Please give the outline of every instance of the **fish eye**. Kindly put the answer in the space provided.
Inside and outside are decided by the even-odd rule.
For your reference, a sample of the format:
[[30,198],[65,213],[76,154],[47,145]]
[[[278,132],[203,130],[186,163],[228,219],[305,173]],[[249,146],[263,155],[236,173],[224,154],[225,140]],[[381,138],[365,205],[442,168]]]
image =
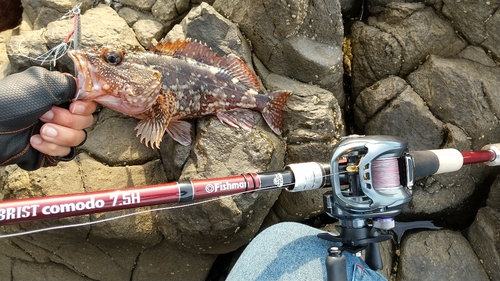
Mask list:
[[101,56],[103,60],[107,63],[111,65],[117,65],[121,63],[123,59],[123,55],[122,52],[114,50],[105,50],[102,54]]

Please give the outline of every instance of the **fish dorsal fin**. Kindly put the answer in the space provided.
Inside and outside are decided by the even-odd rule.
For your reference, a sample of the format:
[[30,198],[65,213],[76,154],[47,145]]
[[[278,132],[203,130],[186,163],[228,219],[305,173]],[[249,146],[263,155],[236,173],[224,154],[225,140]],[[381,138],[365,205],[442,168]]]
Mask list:
[[257,77],[247,65],[238,57],[232,54],[224,56],[220,56],[207,46],[199,42],[188,39],[184,40],[171,40],[169,41],[163,40],[156,44],[151,46],[150,51],[156,54],[162,55],[166,55],[181,59],[189,58],[201,63],[220,68],[228,72],[241,83],[250,89],[259,91],[260,87],[260,84]]

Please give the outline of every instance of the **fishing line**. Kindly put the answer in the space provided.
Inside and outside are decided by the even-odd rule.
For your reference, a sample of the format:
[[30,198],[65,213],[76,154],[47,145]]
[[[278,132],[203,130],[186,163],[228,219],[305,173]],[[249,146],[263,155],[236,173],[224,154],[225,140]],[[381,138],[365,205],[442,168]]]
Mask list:
[[65,55],[71,47],[70,39],[73,38],[73,49],[80,49],[81,35],[81,22],[80,17],[81,9],[80,11],[81,2],[75,6],[59,19],[60,20],[67,19],[73,17],[73,28],[63,41],[46,52],[36,57],[32,57],[21,53],[21,45],[24,41],[24,38],[18,45],[19,56],[23,57],[36,62],[40,65],[44,65],[48,61],[51,70],[56,66],[56,62]]

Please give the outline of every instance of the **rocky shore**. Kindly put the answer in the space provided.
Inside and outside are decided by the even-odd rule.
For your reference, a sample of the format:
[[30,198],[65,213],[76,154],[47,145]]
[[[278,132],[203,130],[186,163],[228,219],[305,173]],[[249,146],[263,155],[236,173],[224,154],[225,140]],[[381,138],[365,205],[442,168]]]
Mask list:
[[[500,142],[500,32],[500,1],[477,2],[442,0],[405,1],[375,0],[360,8],[362,1],[350,0],[331,1],[171,0],[123,0],[103,1],[21,0],[24,10],[21,25],[0,32],[0,78],[40,63],[32,60],[62,42],[72,29],[73,19],[59,19],[81,1],[81,42],[82,46],[109,45],[138,50],[147,49],[152,40],[192,38],[205,43],[219,54],[233,53],[243,59],[258,75],[266,90],[288,90],[294,92],[284,109],[284,134],[276,136],[257,113],[258,124],[251,132],[226,126],[212,116],[193,121],[196,137],[192,146],[184,147],[165,136],[159,151],[146,148],[135,135],[137,120],[103,108],[96,112],[94,125],[88,130],[88,139],[75,160],[29,173],[13,166],[0,168],[0,200],[111,189],[152,184],[175,180],[208,178],[254,172],[279,171],[287,164],[312,161],[329,163],[332,147],[344,136],[351,133],[398,136],[408,141],[412,151],[453,147],[463,151],[480,149],[486,144]],[[323,213],[323,190],[297,193],[274,191],[228,197],[192,206],[151,212],[96,224],[0,240],[0,280],[223,280],[224,273],[247,243],[265,227],[283,221],[309,222]],[[390,280],[500,280],[500,180],[498,168],[475,163],[458,172],[427,177],[417,182],[413,190],[413,199],[396,219],[403,221],[432,220],[443,229],[437,230],[419,229],[405,233],[399,246],[393,240],[382,244],[384,267],[380,272]],[[85,223],[138,211],[134,209],[47,221],[0,227],[2,233],[20,231],[74,223]],[[70,58],[63,57],[57,62],[56,70],[74,73]]]

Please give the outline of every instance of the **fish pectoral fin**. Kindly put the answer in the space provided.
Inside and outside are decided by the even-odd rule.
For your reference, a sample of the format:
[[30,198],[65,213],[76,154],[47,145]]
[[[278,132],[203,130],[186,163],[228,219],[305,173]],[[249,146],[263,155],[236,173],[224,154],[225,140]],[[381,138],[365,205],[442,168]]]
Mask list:
[[192,141],[192,137],[193,133],[191,124],[189,122],[180,120],[171,120],[169,126],[167,127],[167,131],[170,136],[176,141],[185,146],[191,145]]
[[143,119],[139,122],[135,128],[137,132],[136,136],[140,137],[140,141],[142,144],[143,140],[146,146],[150,146],[152,148],[159,148],[164,134],[170,121],[171,115],[167,107],[157,103],[158,104],[153,105],[150,110],[142,114]]
[[[268,93],[267,98],[268,99],[265,107],[261,111],[263,117],[266,122],[273,131],[279,136],[282,132],[282,110],[287,100],[291,95],[292,93],[288,91],[276,91]],[[262,98],[266,98],[266,96],[262,95],[258,95]]]
[[236,128],[240,127],[246,130],[251,131],[255,124],[255,120],[254,118],[253,111],[246,109],[234,109],[234,110],[216,113],[217,118],[222,122],[232,127]]

